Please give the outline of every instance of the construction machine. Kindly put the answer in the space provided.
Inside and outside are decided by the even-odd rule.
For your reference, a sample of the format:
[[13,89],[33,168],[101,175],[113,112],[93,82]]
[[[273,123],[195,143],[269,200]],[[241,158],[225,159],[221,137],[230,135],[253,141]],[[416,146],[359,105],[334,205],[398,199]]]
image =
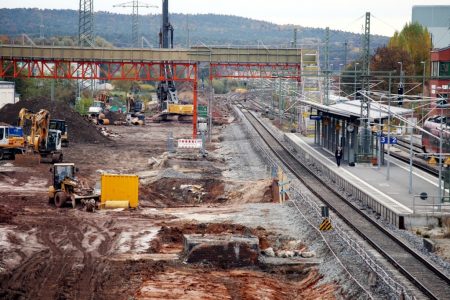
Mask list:
[[128,93],[126,99],[127,114],[128,113],[134,114],[139,113],[143,113],[145,109],[145,105],[144,104],[138,97],[131,93]]
[[106,125],[109,124],[109,120],[105,119],[105,114],[107,111],[107,105],[109,105],[110,99],[110,93],[107,91],[101,91],[97,96],[93,102],[93,103],[88,109],[88,115],[90,119],[91,120],[96,124],[102,124]]
[[135,98],[134,94],[130,93],[127,94],[126,103],[126,109],[127,117],[126,115],[127,124],[130,125],[130,124],[137,125],[144,125],[145,123],[145,116],[143,113],[145,109],[144,103],[138,98],[137,97]]
[[7,158],[14,159],[16,154],[22,154],[25,150],[25,139],[23,135],[23,131],[21,127],[12,126],[2,123],[4,124],[0,124],[0,160]]
[[[180,117],[193,115],[193,104],[184,104],[180,103],[174,81],[173,80],[173,68],[168,61],[163,64],[163,70],[166,80],[160,82],[157,87],[157,95],[162,119],[167,119],[168,116],[173,115],[177,115]],[[159,34],[160,42],[160,48],[169,48],[169,33],[170,35],[170,48],[173,48],[174,32],[174,28],[169,20],[169,14],[168,7],[169,5],[168,0],[163,0],[162,7],[162,20],[161,29]]]
[[[50,158],[52,162],[62,162],[63,156],[61,149],[61,130],[49,129],[50,119],[50,114],[47,110],[43,109],[36,113],[33,113],[23,107],[19,113],[19,121],[20,127],[24,128],[26,120],[31,120],[31,125],[30,134],[26,140],[26,152],[23,156],[17,155],[16,158],[23,159],[27,161],[40,161],[39,157],[46,159]],[[39,153],[38,157],[35,156]]]
[[52,119],[50,120],[49,129],[52,130],[57,130],[61,131],[61,146],[64,147],[68,147],[69,142],[68,137],[68,127],[65,120],[57,119]]
[[48,191],[49,203],[54,203],[55,207],[61,208],[69,201],[73,208],[75,208],[77,203],[80,203],[84,205],[88,211],[94,211],[100,198],[100,194],[95,192],[95,190],[89,187],[82,181],[76,178],[75,174],[78,170],[73,163],[57,163],[49,170],[53,173],[52,186],[50,186]]

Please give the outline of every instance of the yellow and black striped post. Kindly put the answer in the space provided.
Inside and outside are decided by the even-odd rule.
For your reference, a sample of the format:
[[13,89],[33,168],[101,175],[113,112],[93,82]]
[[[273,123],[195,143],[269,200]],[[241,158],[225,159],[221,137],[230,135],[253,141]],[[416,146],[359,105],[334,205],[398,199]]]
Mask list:
[[324,219],[319,227],[320,230],[323,231],[328,231],[333,229],[331,222],[329,218],[324,218]]

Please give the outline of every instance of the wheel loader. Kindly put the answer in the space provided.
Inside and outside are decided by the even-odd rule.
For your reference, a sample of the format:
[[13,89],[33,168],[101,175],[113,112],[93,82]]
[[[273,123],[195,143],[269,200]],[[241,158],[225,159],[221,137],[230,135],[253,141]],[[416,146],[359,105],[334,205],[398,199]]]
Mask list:
[[75,208],[78,202],[84,205],[88,211],[94,211],[101,196],[97,193],[95,193],[94,189],[90,188],[75,176],[78,171],[74,163],[56,163],[50,170],[53,175],[53,185],[49,187],[48,193],[49,203],[54,203],[56,207],[61,208],[69,201],[73,208]]

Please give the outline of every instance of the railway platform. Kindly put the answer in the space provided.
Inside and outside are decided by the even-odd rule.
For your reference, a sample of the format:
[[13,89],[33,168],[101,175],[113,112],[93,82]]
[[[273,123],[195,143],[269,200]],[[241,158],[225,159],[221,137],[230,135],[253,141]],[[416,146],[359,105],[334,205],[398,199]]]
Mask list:
[[[417,226],[437,225],[441,216],[446,215],[450,216],[450,203],[442,203],[438,197],[439,187],[437,178],[423,171],[413,167],[411,175],[412,181],[412,187],[410,193],[410,172],[409,165],[394,158],[385,156],[389,161],[389,177],[387,163],[378,167],[368,163],[356,163],[355,165],[344,162],[338,167],[333,153],[326,148],[314,142],[314,138],[304,136],[294,133],[286,133],[284,137],[287,145],[294,149],[300,159],[307,160],[307,163],[312,164],[342,188],[348,195],[352,195],[364,203],[375,212],[399,228],[411,228]],[[423,200],[425,192],[428,197]],[[448,198],[448,189],[445,194]]]

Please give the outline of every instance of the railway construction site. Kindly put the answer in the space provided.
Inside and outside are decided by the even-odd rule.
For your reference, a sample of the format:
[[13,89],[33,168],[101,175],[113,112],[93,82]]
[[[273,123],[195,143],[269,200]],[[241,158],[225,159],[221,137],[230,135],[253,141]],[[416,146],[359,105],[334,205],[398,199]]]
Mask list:
[[[96,126],[61,104],[42,99],[7,106],[0,111],[1,121],[13,123],[12,118],[22,106],[32,108],[36,103],[57,115],[56,106],[67,118],[71,140],[68,148],[64,148],[64,161],[74,163],[79,170],[77,177],[92,186],[98,185],[101,174],[134,174],[139,176],[139,206],[135,208],[100,209],[90,213],[80,203],[74,208],[68,203],[60,209],[48,202],[48,188],[52,183],[51,164],[42,163],[34,166],[18,166],[14,160],[0,160],[0,295],[2,299],[294,299],[391,298],[399,294],[392,282],[381,277],[366,259],[380,266],[389,278],[406,290],[399,292],[421,295],[421,291],[407,280],[384,257],[369,251],[373,248],[343,223],[332,223],[336,230],[322,233],[318,230],[321,220],[317,215],[315,206],[299,199],[315,199],[315,194],[292,176],[288,180],[293,189],[282,202],[282,188],[271,167],[276,159],[268,153],[269,149],[252,132],[244,115],[234,103],[245,103],[249,106],[243,112],[259,109],[251,104],[256,95],[251,93],[216,96],[213,114],[213,131],[206,155],[195,149],[185,149],[168,146],[170,136],[175,140],[191,138],[192,124],[174,121],[156,123],[148,122],[143,126],[109,126],[107,136]],[[267,126],[280,135],[276,122],[263,117]],[[361,248],[351,247],[342,235],[358,242]],[[369,256],[361,256],[361,251]]]
[[[82,206],[57,208],[48,202],[47,190],[51,182],[50,164],[42,164],[31,167],[17,167],[14,160],[0,161],[0,299],[263,299],[300,299],[334,298],[338,295],[350,295],[360,293],[350,283],[338,288],[335,276],[321,271],[324,260],[320,246],[305,236],[294,234],[305,229],[299,228],[290,206],[272,202],[270,173],[252,148],[229,107],[218,105],[216,115],[227,120],[227,125],[215,126],[207,157],[200,156],[198,150],[181,149],[172,154],[167,152],[167,137],[171,132],[175,139],[189,138],[192,131],[190,124],[174,122],[160,123],[148,123],[143,127],[125,126],[110,126],[115,137],[105,138],[95,126],[82,119],[77,119],[76,112],[64,111],[65,117],[78,123],[69,124],[70,146],[64,149],[64,162],[74,162],[79,170],[78,176],[94,186],[102,172],[139,175],[139,208],[132,209],[97,210],[93,213],[85,211]],[[296,253],[296,257],[275,259],[274,253],[270,257],[273,261],[262,261],[260,251],[269,248],[270,252]],[[206,239],[196,251],[187,252],[183,243],[196,238]],[[1,122],[12,121],[7,118],[20,106],[6,107],[0,113]],[[59,108],[59,104],[40,99],[41,108],[50,104]],[[20,107],[36,103],[21,101]]]

